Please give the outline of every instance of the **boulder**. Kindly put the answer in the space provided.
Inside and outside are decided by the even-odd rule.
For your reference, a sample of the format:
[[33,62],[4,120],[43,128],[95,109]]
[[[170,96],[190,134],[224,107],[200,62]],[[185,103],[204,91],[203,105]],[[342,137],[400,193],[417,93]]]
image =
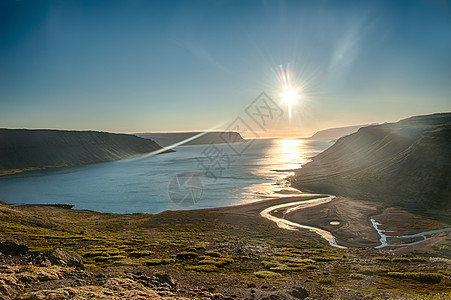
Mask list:
[[19,255],[27,253],[29,249],[27,245],[17,243],[13,241],[8,241],[0,243],[0,252],[4,254],[13,255]]
[[52,264],[59,265],[65,267],[74,267],[80,269],[84,269],[84,265],[80,255],[76,254],[71,254],[60,248],[55,248],[51,250],[49,250],[44,252],[44,254]]
[[298,299],[304,299],[309,297],[308,291],[304,288],[302,287],[298,287],[296,288],[295,288],[291,291],[288,293],[292,296]]
[[159,273],[152,275],[157,278],[158,282],[161,284],[165,284],[165,283],[169,285],[170,287],[174,288],[176,287],[176,283],[175,281],[170,275],[166,274],[157,274]]

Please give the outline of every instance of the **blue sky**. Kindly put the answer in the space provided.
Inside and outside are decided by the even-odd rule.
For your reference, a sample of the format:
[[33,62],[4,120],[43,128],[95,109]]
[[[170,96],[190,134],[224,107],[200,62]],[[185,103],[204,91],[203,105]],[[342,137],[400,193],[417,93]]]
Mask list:
[[203,130],[242,115],[247,105],[264,90],[278,102],[282,86],[275,73],[282,66],[291,70],[293,85],[299,86],[301,97],[293,107],[292,120],[281,120],[273,134],[300,136],[328,127],[391,121],[418,114],[451,111],[451,3],[447,1],[170,1],[64,1],[0,0],[0,127],[15,128],[86,129],[122,132]]

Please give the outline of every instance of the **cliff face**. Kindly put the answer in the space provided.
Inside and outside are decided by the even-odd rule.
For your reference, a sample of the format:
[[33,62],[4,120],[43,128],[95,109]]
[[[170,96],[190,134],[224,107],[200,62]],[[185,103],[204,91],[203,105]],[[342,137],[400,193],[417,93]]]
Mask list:
[[396,123],[371,126],[362,128],[357,132],[339,139],[333,146],[316,156],[313,160],[298,171],[293,179],[293,185],[301,189],[324,193],[328,193],[395,204],[414,209],[433,208],[444,210],[451,209],[451,113],[442,113],[405,119]]
[[[238,132],[208,132],[203,135],[198,137],[183,144],[184,145],[193,145],[212,144],[231,143],[242,142],[246,142],[241,136]],[[193,137],[194,136],[199,134],[202,132],[178,132],[174,133],[138,133],[134,135],[147,139],[151,139],[163,146],[169,146]]]
[[58,167],[64,167],[111,161],[130,157],[151,152],[162,148],[157,143],[151,140],[140,138],[132,135],[90,131],[33,130],[17,129],[0,129],[0,175],[4,175],[18,173],[25,171]]

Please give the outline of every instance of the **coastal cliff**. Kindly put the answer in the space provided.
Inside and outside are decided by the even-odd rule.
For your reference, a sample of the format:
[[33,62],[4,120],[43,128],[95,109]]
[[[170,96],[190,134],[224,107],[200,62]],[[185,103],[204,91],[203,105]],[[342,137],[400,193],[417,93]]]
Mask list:
[[412,117],[398,122],[360,128],[356,133],[341,138],[332,146],[312,159],[313,160],[298,170],[292,180],[293,185],[302,190],[326,193],[382,202],[392,205],[397,205],[413,209],[428,209],[432,212],[443,213],[451,209],[451,113],[441,113],[429,115]]
[[135,135],[143,138],[155,140],[159,144],[166,147],[180,142],[189,139],[194,138],[192,139],[182,145],[192,145],[215,144],[244,142],[246,142],[238,132],[208,132],[198,137],[193,138],[193,137],[202,133],[203,132],[173,132],[169,133],[136,133]]
[[162,148],[162,147],[152,140],[140,138],[133,135],[90,131],[33,130],[19,129],[0,129],[0,175],[8,175],[28,171],[62,167],[66,167],[118,160],[148,153]]

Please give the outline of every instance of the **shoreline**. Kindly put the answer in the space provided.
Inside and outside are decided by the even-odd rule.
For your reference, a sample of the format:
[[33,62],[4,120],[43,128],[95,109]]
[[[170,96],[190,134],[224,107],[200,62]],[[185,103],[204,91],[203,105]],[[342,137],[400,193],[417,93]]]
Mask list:
[[[253,202],[221,207],[175,210],[167,210],[157,213],[113,213],[101,212],[85,209],[74,209],[73,205],[61,203],[55,204],[5,204],[14,207],[49,207],[77,212],[115,216],[126,216],[159,217],[173,214],[178,215],[228,214],[238,214],[254,218],[261,218],[284,230],[297,231],[301,233],[316,236],[324,243],[336,248],[371,248],[378,249],[387,247],[388,250],[414,251],[416,245],[419,249],[430,250],[430,245],[451,235],[451,231],[448,224],[423,217],[404,210],[387,207],[379,203],[342,197],[337,197],[332,201],[321,201],[324,196],[332,197],[330,195],[320,194],[304,193],[289,196],[265,199]],[[407,224],[412,220],[423,225],[422,230],[413,231],[412,235],[420,235],[424,232],[432,230],[436,233],[423,240],[411,244],[399,245],[381,244],[381,236],[379,232],[391,232],[390,228],[398,226],[399,236],[406,235],[404,231],[412,232],[412,228],[402,228],[399,224]],[[374,227],[374,218],[384,221],[379,226],[379,230]],[[309,207],[310,200],[320,200],[318,204]],[[392,221],[390,215],[396,215],[397,222]],[[282,217],[280,208],[287,208]],[[300,207],[304,202],[308,206]],[[397,234],[392,234],[386,237],[392,237]],[[444,231],[448,233],[443,236]],[[425,243],[425,248],[421,246]]]

